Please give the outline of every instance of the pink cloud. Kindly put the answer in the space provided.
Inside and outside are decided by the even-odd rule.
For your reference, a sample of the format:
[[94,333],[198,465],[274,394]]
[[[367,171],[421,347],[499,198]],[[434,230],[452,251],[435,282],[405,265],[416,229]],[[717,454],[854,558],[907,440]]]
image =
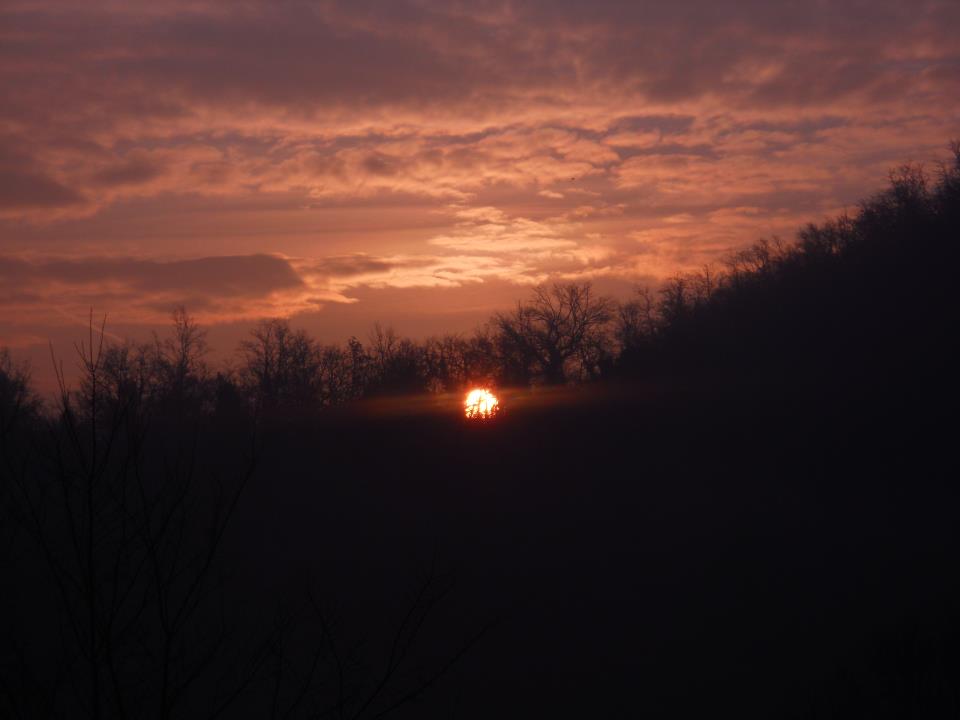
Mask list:
[[960,130],[959,4],[933,1],[859,3],[847,0],[811,7],[796,2],[548,2],[447,3],[407,0],[348,2],[75,2],[13,0],[0,9],[0,253],[10,270],[0,299],[0,316],[26,324],[103,306],[135,323],[162,317],[172,303],[189,302],[209,320],[223,322],[376,301],[400,289],[468,293],[487,287],[502,304],[518,286],[553,276],[649,280],[715,260],[725,251],[839,210],[881,185],[888,168],[905,160],[935,161]]

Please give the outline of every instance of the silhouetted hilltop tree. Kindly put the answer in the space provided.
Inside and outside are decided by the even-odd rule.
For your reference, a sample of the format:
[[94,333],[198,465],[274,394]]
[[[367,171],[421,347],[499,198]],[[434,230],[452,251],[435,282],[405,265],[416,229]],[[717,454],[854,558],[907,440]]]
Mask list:
[[355,399],[360,396],[354,390],[355,384],[353,360],[348,347],[346,349],[334,344],[318,346],[317,350],[319,391],[321,404],[325,406],[336,405]]
[[[160,372],[154,347],[149,344],[139,344],[126,341],[122,343],[107,343],[101,348],[102,356],[102,377],[98,387],[100,395],[100,407],[111,415],[120,413],[131,408],[141,409],[144,404],[158,405],[169,391]],[[81,394],[89,401],[92,390],[85,374],[85,380],[81,387]],[[80,407],[86,407],[88,403],[83,403]]]
[[7,348],[0,348],[0,440],[11,438],[12,434],[35,420],[41,408],[40,399],[32,389],[30,383],[30,374],[26,366],[14,363]]
[[609,355],[607,326],[613,316],[614,304],[610,299],[596,296],[590,284],[558,283],[551,286],[535,288],[529,301],[519,303],[513,312],[496,314],[493,321],[507,374],[520,381],[526,381],[539,376],[548,384],[560,384],[571,378],[598,377],[603,362]]
[[468,362],[469,342],[459,335],[447,334],[440,337],[429,337],[423,344],[423,362],[429,391],[439,392],[464,388],[472,374]]
[[[10,716],[35,717],[87,716],[96,718],[146,716],[171,717],[175,708],[191,704],[194,684],[216,683],[213,669],[226,658],[235,659],[236,645],[230,650],[214,570],[221,539],[239,496],[252,471],[253,464],[220,457],[221,476],[195,485],[196,458],[176,453],[162,460],[148,460],[160,447],[147,436],[155,397],[169,389],[157,380],[150,347],[110,344],[91,321],[88,338],[76,347],[81,376],[79,391],[69,390],[58,363],[59,392],[53,414],[45,418],[28,441],[3,449],[4,522],[18,527],[17,554],[9,569],[17,586],[30,592],[16,597],[5,614],[0,669],[6,691],[3,705]],[[26,399],[18,378],[16,394]]]
[[618,362],[618,374],[636,377],[650,372],[688,372],[774,379],[789,376],[795,385],[856,384],[867,385],[890,373],[921,372],[928,375],[943,370],[952,324],[952,307],[949,290],[957,257],[960,150],[954,145],[954,160],[933,179],[919,167],[906,166],[890,174],[890,187],[860,204],[858,211],[801,229],[795,244],[766,239],[726,257],[723,273],[704,271],[676,276],[663,285],[655,302],[648,289],[621,307],[615,332],[623,349]]
[[189,409],[196,412],[202,403],[210,398],[210,371],[205,359],[209,351],[206,331],[200,328],[184,307],[179,307],[172,312],[172,334],[164,338],[154,335],[153,350],[156,376],[161,393],[159,400],[180,412]]
[[612,334],[620,349],[618,359],[618,365],[637,368],[647,355],[659,324],[659,319],[653,293],[648,287],[637,288],[636,297],[618,304]]
[[267,412],[300,410],[318,407],[322,398],[319,377],[319,352],[315,342],[302,330],[293,330],[287,321],[280,319],[262,320],[250,333],[250,339],[243,341],[240,346],[243,364],[240,370],[241,383],[258,407]]
[[[214,411],[217,399],[218,382],[203,359],[208,350],[204,331],[200,329],[186,311],[181,308],[172,313],[172,333],[168,336],[154,335],[153,342],[145,343],[111,341],[104,335],[103,326],[95,328],[91,314],[90,332],[86,341],[76,347],[80,374],[79,387],[73,393],[77,413],[97,412],[97,421],[110,423],[120,414],[130,412],[133,407],[139,412],[149,412],[154,422],[171,423],[195,422]],[[96,374],[85,364],[93,357],[97,358]]]
[[[834,382],[916,366],[921,356],[936,365],[952,325],[947,313],[956,257],[960,187],[960,146],[954,146],[954,159],[934,176],[908,165],[891,173],[889,188],[861,203],[857,211],[802,228],[793,244],[766,238],[726,256],[719,271],[707,265],[695,272],[678,274],[620,304],[596,294],[589,283],[568,282],[538,287],[512,311],[498,313],[469,336],[450,334],[418,341],[400,336],[393,328],[375,324],[366,344],[353,337],[345,344],[321,344],[283,319],[263,319],[240,345],[238,369],[210,369],[206,334],[182,307],[173,311],[171,331],[147,344],[110,342],[90,336],[102,349],[97,388],[81,383],[78,393],[88,400],[97,393],[97,403],[80,402],[78,408],[96,407],[106,420],[121,408],[148,406],[155,419],[237,418],[253,410],[273,415],[307,413],[374,395],[461,391],[474,384],[524,385],[677,374],[700,378],[717,375],[772,379],[790,373],[797,385],[815,385],[827,376]],[[7,394],[18,382],[7,359]]]
[[468,338],[463,349],[464,385],[486,384],[501,377],[503,373],[495,331],[488,324],[477,329],[473,335]]
[[392,327],[383,327],[377,322],[371,331],[369,353],[367,394],[394,394],[423,392],[427,386],[427,380],[424,348],[411,340],[399,336]]
[[362,397],[366,386],[369,373],[369,358],[364,350],[362,343],[355,337],[351,337],[347,343],[347,351],[349,356],[350,378],[350,398],[357,398]]
[[[0,350],[0,557],[5,585],[0,602],[0,716],[33,718],[316,717],[382,718],[429,691],[482,635],[483,628],[458,640],[444,632],[446,650],[418,645],[451,588],[451,579],[433,569],[417,585],[381,661],[376,650],[362,653],[326,604],[330,599],[310,582],[302,597],[261,597],[251,612],[250,585],[238,585],[221,561],[237,509],[258,464],[260,438],[241,412],[227,428],[201,423],[157,423],[157,413],[169,411],[165,400],[204,382],[205,372],[195,362],[200,346],[184,314],[177,313],[173,342],[143,345],[109,343],[103,328],[90,324],[88,338],[76,346],[81,389],[70,390],[58,363],[59,391],[53,411],[42,417],[26,371]],[[279,404],[313,381],[318,347],[277,320],[259,326],[250,354]],[[223,374],[211,381],[218,403],[228,406],[238,386]]]
[[[0,565],[6,565],[7,555],[11,550],[11,541],[17,531],[4,509],[10,507],[14,490],[12,476],[21,471],[22,459],[21,449],[29,446],[42,424],[42,403],[31,387],[28,367],[14,363],[7,348],[0,348]],[[0,616],[3,611],[3,604],[0,600]]]

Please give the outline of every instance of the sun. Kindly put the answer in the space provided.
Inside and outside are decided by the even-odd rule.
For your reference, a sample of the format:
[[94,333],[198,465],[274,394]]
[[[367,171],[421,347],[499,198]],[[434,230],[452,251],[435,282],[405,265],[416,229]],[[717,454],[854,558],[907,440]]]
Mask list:
[[499,410],[499,402],[496,396],[486,389],[477,388],[472,390],[466,395],[465,404],[465,415],[467,419],[483,420],[487,420],[492,418],[498,414]]

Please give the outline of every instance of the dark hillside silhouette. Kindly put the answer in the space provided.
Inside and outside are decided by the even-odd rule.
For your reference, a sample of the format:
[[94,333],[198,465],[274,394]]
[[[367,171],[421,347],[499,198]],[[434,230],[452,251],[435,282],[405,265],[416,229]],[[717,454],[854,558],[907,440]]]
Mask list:
[[[8,717],[172,718],[177,717],[379,717],[415,700],[448,672],[482,633],[484,626],[458,627],[440,655],[425,657],[418,646],[450,590],[451,579],[437,567],[404,583],[413,587],[381,658],[358,645],[337,614],[334,593],[305,566],[294,592],[263,596],[235,579],[237,560],[227,567],[223,556],[239,547],[229,536],[239,505],[258,470],[261,441],[254,422],[260,406],[248,407],[249,417],[224,418],[226,407],[209,408],[208,401],[225,402],[222,376],[212,378],[203,362],[204,336],[183,311],[175,312],[173,337],[142,346],[107,345],[103,328],[90,323],[89,339],[76,348],[83,379],[75,392],[62,382],[55,406],[44,414],[29,388],[27,373],[2,354],[0,364],[3,534],[0,538],[5,581],[0,630],[0,707]],[[275,413],[308,387],[290,368],[300,369],[309,340],[298,334],[288,339],[285,326],[266,324],[256,330],[263,343],[248,350],[263,369],[255,397]]]
[[302,416],[369,397],[461,392],[478,383],[514,387],[573,384],[599,380],[663,380],[669,376],[702,382],[742,380],[775,382],[787,374],[792,387],[832,392],[836,386],[872,384],[923,367],[920,383],[946,369],[945,343],[951,341],[950,290],[957,252],[960,157],[955,147],[953,162],[931,175],[909,165],[890,174],[890,188],[861,203],[857,211],[801,229],[795,242],[767,238],[727,256],[720,266],[674,276],[657,288],[639,288],[633,298],[620,303],[598,295],[589,283],[558,283],[537,287],[511,311],[497,314],[471,335],[448,335],[417,341],[400,336],[392,327],[375,324],[365,342],[355,337],[343,345],[322,343],[283,319],[262,320],[238,347],[234,367],[214,369],[206,362],[206,336],[183,307],[174,311],[171,336],[141,345],[106,343],[104,364],[109,391],[118,398],[132,392],[158,413],[219,414],[236,418],[240,403],[253,415]]
[[[722,267],[681,275],[618,304],[578,282],[541,287],[473,333],[412,341],[379,324],[365,339],[327,345],[279,318],[257,324],[228,368],[210,362],[204,332],[183,308],[174,312],[171,331],[146,343],[112,343],[91,319],[89,337],[66,362],[79,362],[82,381],[45,404],[31,391],[28,372],[0,353],[0,564],[0,715],[25,718],[324,717],[490,718],[573,717],[954,717],[960,688],[960,583],[952,393],[956,324],[952,298],[960,227],[960,153],[932,177],[913,167],[892,173],[890,187],[848,214],[801,230],[795,243],[767,239],[730,255]],[[496,387],[505,411],[489,422],[466,422],[462,392],[477,383]]]
[[951,285],[957,254],[960,172],[960,150],[954,147],[954,165],[941,168],[934,182],[919,168],[907,166],[891,174],[889,189],[863,202],[855,213],[801,229],[796,244],[765,240],[727,257],[723,273],[703,272],[677,276],[663,287],[655,301],[647,291],[622,309],[618,330],[624,349],[617,367],[622,376],[639,377],[653,369],[698,373],[715,371],[736,376],[791,377],[790,382],[805,386],[908,382],[926,382],[947,370],[947,348],[953,334]]

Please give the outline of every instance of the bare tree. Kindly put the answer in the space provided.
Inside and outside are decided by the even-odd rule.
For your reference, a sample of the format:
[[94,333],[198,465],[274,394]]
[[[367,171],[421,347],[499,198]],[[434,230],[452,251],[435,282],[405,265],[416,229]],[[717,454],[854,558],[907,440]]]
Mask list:
[[566,381],[569,373],[568,364],[579,360],[578,371],[589,372],[582,363],[606,343],[608,325],[613,316],[613,302],[607,298],[595,296],[589,283],[558,283],[548,287],[542,286],[534,289],[532,297],[527,303],[520,302],[514,312],[495,315],[494,323],[506,348],[518,354],[522,361],[531,364],[547,383],[558,384]]
[[227,526],[255,466],[253,454],[231,474],[228,462],[221,465],[224,474],[198,481],[196,453],[150,461],[147,407],[139,393],[142,384],[128,385],[138,372],[125,364],[132,356],[123,352],[109,353],[102,326],[95,329],[91,317],[89,339],[76,347],[82,380],[79,394],[67,388],[61,365],[55,361],[59,386],[58,405],[45,434],[37,440],[11,477],[17,502],[14,514],[40,553],[26,556],[45,568],[51,592],[44,602],[21,609],[19,676],[32,679],[36,691],[10,694],[13,711],[32,717],[40,711],[28,701],[41,698],[43,714],[98,718],[155,716],[166,719],[188,701],[192,689],[214,681],[209,670],[228,653],[228,632],[217,587],[216,561]]
[[501,371],[500,360],[498,353],[496,331],[488,324],[478,328],[468,340],[464,348],[463,369],[465,383],[473,383],[477,382],[486,383],[496,378]]
[[[151,348],[125,344],[111,346],[91,321],[88,340],[76,346],[82,381],[79,393],[68,389],[60,363],[54,362],[60,387],[55,414],[36,426],[31,442],[0,443],[0,531],[0,555],[12,586],[26,591],[26,604],[0,593],[0,715],[12,717],[168,718],[177,717],[383,717],[421,696],[442,678],[485,631],[485,627],[458,642],[439,628],[430,633],[450,649],[437,655],[437,645],[424,645],[423,633],[452,585],[432,568],[419,585],[387,645],[382,663],[365,651],[357,653],[313,592],[298,612],[278,608],[273,623],[252,620],[235,604],[236,588],[220,570],[219,558],[231,520],[257,465],[258,443],[251,434],[230,435],[227,453],[208,456],[198,427],[150,423],[149,381],[144,380]],[[263,326],[253,353],[275,378],[304,367],[303,344],[285,334],[284,325]],[[25,372],[0,353],[0,408],[8,419],[34,403]],[[331,397],[350,389],[353,358],[338,347],[320,350]],[[171,442],[156,432],[191,435],[193,442]],[[0,425],[0,440],[6,440],[13,421]],[[15,539],[24,553],[9,553]],[[8,529],[27,531],[16,538]]]
[[425,341],[423,349],[425,372],[427,376],[433,383],[433,389],[439,391],[461,389],[469,382],[468,373],[468,356],[469,342],[459,335],[455,334],[447,334],[440,337],[431,337]]
[[632,350],[651,340],[656,331],[657,325],[656,306],[650,288],[642,287],[636,290],[636,297],[619,305],[615,322],[614,335],[620,347],[621,353]]
[[407,338],[401,338],[392,327],[383,327],[376,322],[370,334],[371,348],[367,391],[377,393],[394,393],[423,391],[426,386],[426,381],[423,357],[424,353],[423,348]]
[[258,404],[265,409],[318,406],[320,399],[318,350],[315,342],[302,330],[293,330],[287,321],[279,319],[262,320],[251,332],[251,339],[242,342],[240,350],[244,363],[241,373],[244,382]]
[[660,298],[657,305],[657,312],[663,323],[668,326],[675,326],[683,322],[687,317],[692,307],[690,284],[690,280],[686,275],[678,274],[668,279],[659,290]]
[[807,263],[828,261],[842,253],[848,246],[854,230],[854,221],[846,212],[839,216],[820,225],[811,223],[800,230],[798,248]]
[[206,338],[206,331],[199,327],[183,306],[172,311],[173,331],[172,336],[162,339],[154,335],[155,354],[158,374],[163,394],[182,400],[208,377],[208,369],[204,359],[209,350]]
[[691,292],[692,305],[696,308],[706,305],[710,301],[718,287],[719,279],[716,273],[709,264],[704,264],[700,270],[689,274],[689,284]]
[[27,366],[15,364],[6,348],[0,348],[0,440],[7,437],[26,420],[35,416],[40,406],[40,400],[30,388],[30,374]]
[[353,371],[353,362],[349,350],[336,345],[328,345],[317,348],[317,368],[320,398],[323,405],[328,406],[339,405],[360,396],[354,394]]

